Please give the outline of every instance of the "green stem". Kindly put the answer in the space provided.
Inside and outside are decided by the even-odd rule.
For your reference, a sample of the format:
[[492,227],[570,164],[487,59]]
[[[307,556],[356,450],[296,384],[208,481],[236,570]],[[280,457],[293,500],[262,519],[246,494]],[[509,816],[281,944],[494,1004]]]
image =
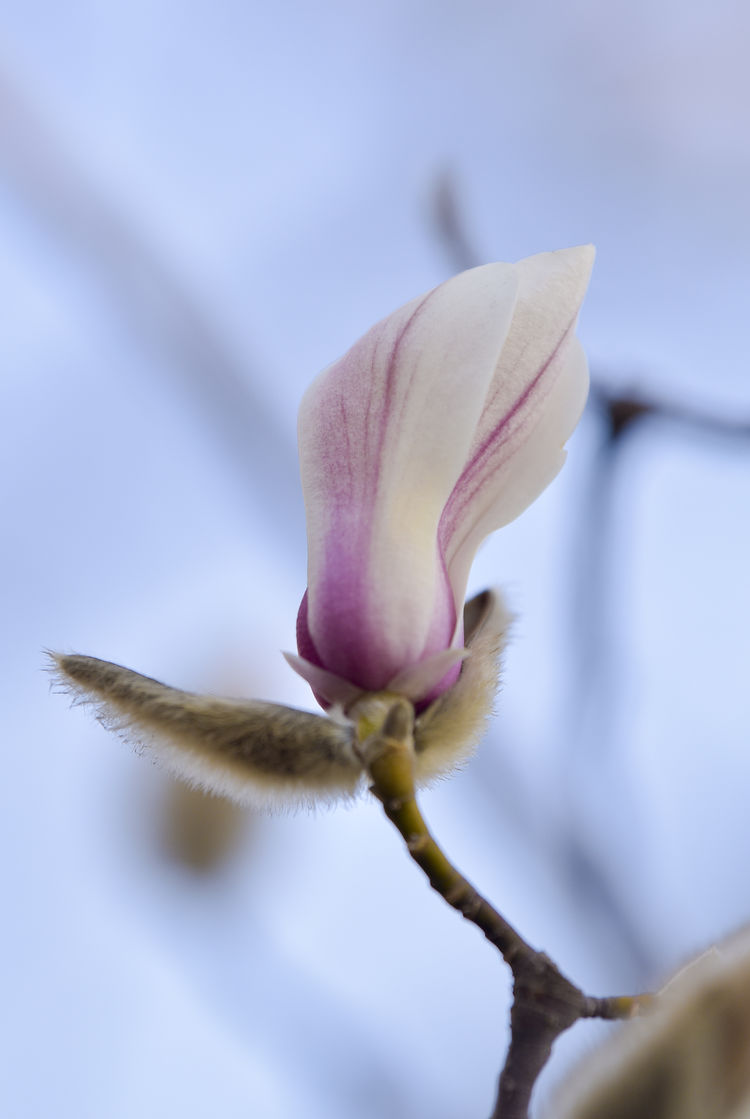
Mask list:
[[555,1039],[580,1018],[600,1017],[610,1019],[631,1017],[646,1002],[646,997],[592,998],[571,983],[548,957],[529,946],[517,932],[451,863],[431,834],[416,801],[414,772],[413,709],[403,698],[382,695],[363,702],[359,710],[351,713],[357,722],[360,753],[372,781],[371,792],[382,802],[384,811],[404,839],[409,854],[426,875],[432,888],[467,920],[475,924],[500,952],[514,974],[514,998],[511,1010],[511,1042],[500,1079],[496,1104],[491,1119],[528,1119],[528,1108],[534,1084],[550,1053]]

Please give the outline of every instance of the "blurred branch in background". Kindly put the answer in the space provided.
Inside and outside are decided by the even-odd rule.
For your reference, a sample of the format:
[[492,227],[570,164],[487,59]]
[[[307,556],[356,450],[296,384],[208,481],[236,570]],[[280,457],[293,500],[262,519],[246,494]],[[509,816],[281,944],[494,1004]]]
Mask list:
[[[123,199],[106,196],[20,89],[0,69],[0,171],[35,217],[67,251],[80,256],[109,292],[114,307],[125,312],[138,332],[166,358],[176,391],[192,396],[199,404],[208,436],[213,435],[248,490],[265,502],[264,528],[277,535],[276,550],[288,547],[288,531],[299,507],[299,524],[303,523],[296,451],[257,389],[257,375],[244,355],[237,352],[218,323],[153,237],[139,227]],[[279,1053],[295,1048],[300,1055],[295,1074],[313,1097],[327,1098],[334,1110],[371,1118],[401,1112],[403,1091],[398,1072],[393,1072],[386,1042],[363,1025],[357,1008],[308,975],[282,947],[262,939],[262,926],[252,931],[244,958],[238,960],[230,923],[210,906],[205,907],[217,955],[225,957],[229,980],[217,987],[214,972],[192,967],[193,983],[217,1017],[234,1023],[239,1034],[252,1025],[256,999],[269,1009],[263,1024],[263,1047],[274,1042]],[[205,888],[216,877],[245,834],[251,815],[227,800],[211,797],[169,778],[160,793],[153,848],[195,871]],[[268,987],[281,974],[295,987],[298,1004],[294,1017]],[[264,960],[264,979],[254,971],[255,958]],[[258,480],[273,474],[274,486],[258,486]],[[254,998],[240,1008],[250,990]],[[335,1052],[335,1076],[329,1057]]]
[[[708,414],[663,400],[650,399],[636,390],[631,394],[617,393],[603,385],[594,372],[587,408],[598,416],[601,430],[600,441],[589,472],[589,491],[582,509],[582,523],[576,536],[579,544],[572,570],[577,583],[572,598],[575,621],[573,631],[578,651],[571,707],[579,715],[592,700],[600,702],[606,697],[601,713],[612,725],[616,702],[607,685],[610,639],[605,622],[607,598],[616,590],[608,583],[607,572],[611,529],[610,512],[620,455],[631,432],[644,421],[659,421],[683,426],[694,434],[725,439],[750,440],[750,422]],[[592,749],[606,750],[610,741],[608,735],[582,736],[571,733],[569,751],[580,754]]]
[[[68,251],[78,255],[103,283],[117,309],[124,311],[136,330],[166,358],[165,367],[172,370],[174,388],[197,401],[208,435],[226,456],[242,483],[265,504],[264,528],[279,536],[278,548],[287,547],[291,525],[302,522],[302,509],[295,448],[278,423],[263,394],[257,391],[258,377],[247,356],[237,351],[198,294],[191,290],[177,266],[168,259],[164,245],[140,226],[128,209],[127,199],[105,195],[84,164],[76,159],[56,130],[0,65],[0,170],[35,217]],[[209,871],[234,849],[245,813],[227,802],[220,802],[171,783],[165,794],[165,850],[194,868]],[[257,486],[258,478],[273,476],[274,486]]]
[[[570,568],[573,583],[570,600],[572,656],[564,772],[560,780],[575,780],[585,766],[614,752],[613,729],[618,723],[620,701],[613,643],[616,636],[609,627],[607,604],[619,593],[611,578],[614,496],[622,454],[633,431],[644,422],[680,425],[697,437],[750,440],[750,422],[705,413],[668,401],[648,398],[638,389],[629,394],[610,389],[594,371],[587,409],[599,419],[600,439],[588,471],[588,488],[581,506],[581,520],[573,537],[576,553]],[[597,903],[613,934],[624,942],[641,975],[654,976],[659,969],[602,863],[602,852],[587,842],[579,826],[577,813],[572,809],[554,839],[577,889]]]
[[[279,425],[263,394],[257,391],[258,375],[247,356],[237,352],[198,294],[191,290],[178,269],[168,258],[164,243],[142,228],[128,210],[127,201],[104,194],[85,165],[77,160],[63,139],[0,64],[0,170],[48,231],[86,262],[106,284],[116,305],[127,313],[135,326],[166,358],[175,375],[175,385],[196,399],[216,440],[260,499],[267,503],[267,531],[284,533],[293,524],[296,510],[302,523],[302,508],[294,445]],[[274,487],[256,487],[257,479],[270,473],[274,478]],[[276,516],[279,506],[286,510],[284,518]]]

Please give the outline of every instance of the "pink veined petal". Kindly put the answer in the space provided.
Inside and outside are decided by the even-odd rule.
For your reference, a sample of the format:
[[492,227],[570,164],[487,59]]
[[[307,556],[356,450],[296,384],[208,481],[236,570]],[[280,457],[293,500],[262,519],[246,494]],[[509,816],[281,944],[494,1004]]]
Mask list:
[[301,656],[286,651],[281,654],[293,670],[299,674],[310,686],[321,705],[325,707],[336,705],[345,710],[363,694],[362,689],[321,667]]
[[450,646],[456,629],[457,608],[438,545],[438,527],[444,507],[464,467],[513,314],[517,284],[516,266],[496,263],[463,273],[409,304],[373,327],[346,355],[318,377],[302,401],[299,422],[300,461],[308,529],[308,595],[305,619],[300,616],[301,653],[331,672],[370,690],[382,689],[397,673]]
[[594,258],[593,246],[587,246],[529,257],[517,264],[520,286],[513,322],[497,366],[465,468],[445,508],[440,528],[440,540],[456,602],[463,602],[471,563],[483,538],[514,519],[542,492],[559,471],[565,459],[564,445],[581,415],[588,389],[588,371],[585,356],[574,332]]
[[404,696],[417,705],[426,705],[453,684],[458,677],[462,661],[470,654],[466,648],[449,648],[436,653],[424,660],[403,670],[388,682],[385,690]]

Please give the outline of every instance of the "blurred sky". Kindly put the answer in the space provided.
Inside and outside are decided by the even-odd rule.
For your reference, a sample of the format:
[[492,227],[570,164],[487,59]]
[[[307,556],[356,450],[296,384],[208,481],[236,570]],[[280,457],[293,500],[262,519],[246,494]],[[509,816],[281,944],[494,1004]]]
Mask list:
[[[169,854],[167,835],[175,794],[165,777],[47,690],[41,648],[73,649],[113,659],[178,685],[312,705],[277,651],[294,646],[294,618],[305,584],[304,524],[295,453],[296,405],[308,381],[382,315],[450,275],[463,251],[435,217],[446,190],[477,263],[593,241],[599,254],[580,329],[599,385],[734,423],[750,422],[747,346],[750,170],[748,8],[739,1],[382,0],[378,5],[215,2],[10,2],[0,18],[0,298],[3,678],[5,683],[4,859],[2,1109],[15,1117],[197,1117],[466,1119],[489,1113],[506,1036],[509,976],[490,948],[431,894],[373,804],[312,815],[241,818],[211,874]],[[496,726],[468,770],[425,796],[425,810],[446,850],[516,926],[594,994],[642,988],[750,915],[747,714],[750,440],[661,415],[644,418],[606,452],[603,412],[592,406],[572,443],[567,469],[540,501],[481,551],[471,585],[503,584],[518,618]],[[598,1027],[581,1025],[560,1046],[541,1090],[548,1093],[573,1051],[592,1044]]]

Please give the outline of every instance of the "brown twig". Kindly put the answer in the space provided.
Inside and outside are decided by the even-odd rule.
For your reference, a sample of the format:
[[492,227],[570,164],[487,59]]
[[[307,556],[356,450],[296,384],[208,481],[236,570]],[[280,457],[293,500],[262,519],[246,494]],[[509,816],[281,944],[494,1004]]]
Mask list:
[[401,834],[412,858],[421,867],[433,888],[467,920],[476,925],[501,954],[513,973],[513,1002],[511,1010],[511,1041],[500,1079],[493,1119],[528,1119],[529,1102],[537,1078],[549,1056],[555,1039],[581,1018],[629,1018],[641,1008],[645,998],[596,998],[586,995],[568,980],[547,956],[528,945],[518,933],[450,862],[430,833],[416,800],[414,776],[413,709],[403,697],[371,697],[351,713],[356,722],[360,753],[372,781],[371,791],[382,803],[386,814]]

